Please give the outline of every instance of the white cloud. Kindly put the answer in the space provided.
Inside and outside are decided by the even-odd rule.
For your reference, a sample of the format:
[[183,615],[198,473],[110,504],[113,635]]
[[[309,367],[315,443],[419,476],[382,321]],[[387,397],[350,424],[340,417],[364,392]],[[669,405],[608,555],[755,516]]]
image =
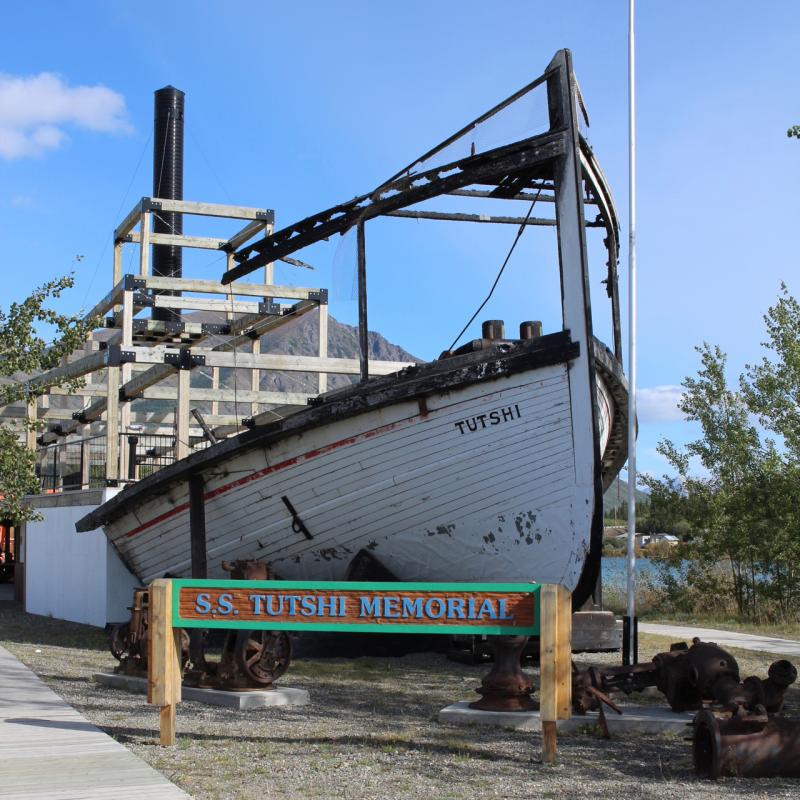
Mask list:
[[678,409],[678,403],[684,391],[682,386],[666,385],[649,388],[637,388],[637,414],[640,423],[671,422],[685,420],[684,414]]
[[98,132],[124,132],[130,130],[124,99],[120,94],[103,86],[68,86],[59,75],[44,72],[34,76],[24,77],[0,73],[0,158],[10,160],[41,155],[62,145],[68,138],[62,127],[70,125]]

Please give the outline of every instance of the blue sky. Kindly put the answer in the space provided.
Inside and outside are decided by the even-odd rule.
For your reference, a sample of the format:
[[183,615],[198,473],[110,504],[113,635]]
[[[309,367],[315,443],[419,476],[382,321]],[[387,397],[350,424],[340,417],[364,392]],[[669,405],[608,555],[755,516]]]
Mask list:
[[[4,13],[0,87],[16,89],[0,101],[0,243],[4,276],[3,307],[52,276],[77,269],[77,286],[63,302],[71,310],[87,307],[110,287],[111,231],[137,198],[150,193],[152,91],[170,82],[187,92],[186,198],[275,208],[279,226],[370,189],[454,130],[540,73],[558,48],[570,47],[591,120],[590,138],[616,197],[624,232],[627,225],[626,2],[402,2],[283,3],[205,2],[117,4],[85,1],[79,4],[51,2],[9,6]],[[797,266],[799,142],[784,135],[789,124],[800,123],[796,53],[800,51],[800,6],[794,2],[640,2],[637,16],[639,161],[638,204],[640,469],[663,470],[654,445],[666,435],[682,442],[695,432],[674,410],[678,383],[698,368],[694,346],[707,339],[729,352],[732,376],[759,356],[763,316],[784,279],[795,294],[800,292]],[[424,359],[446,348],[486,294],[515,233],[511,228],[390,220],[368,227],[370,326]],[[512,331],[523,318],[554,323],[552,231],[527,232],[482,318],[504,318]],[[352,243],[344,240],[305,251],[317,273],[281,268],[279,281],[333,285],[333,314],[352,322],[354,304],[342,301]],[[191,261],[193,273],[218,278],[223,264],[207,252]],[[607,314],[598,301],[594,314],[601,335]]]

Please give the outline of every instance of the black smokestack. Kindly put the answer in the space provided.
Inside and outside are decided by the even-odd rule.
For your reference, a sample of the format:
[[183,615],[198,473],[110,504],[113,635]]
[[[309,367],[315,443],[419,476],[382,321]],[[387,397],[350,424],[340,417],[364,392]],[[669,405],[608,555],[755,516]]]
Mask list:
[[[155,91],[154,124],[153,198],[183,200],[184,109],[184,93],[170,85]],[[155,276],[182,277],[182,251],[180,247],[165,245],[152,245],[152,271]],[[153,214],[153,233],[183,234],[182,214],[158,211]],[[178,316],[168,309],[154,308],[153,319],[168,321]],[[156,294],[174,295],[180,293],[161,291]]]

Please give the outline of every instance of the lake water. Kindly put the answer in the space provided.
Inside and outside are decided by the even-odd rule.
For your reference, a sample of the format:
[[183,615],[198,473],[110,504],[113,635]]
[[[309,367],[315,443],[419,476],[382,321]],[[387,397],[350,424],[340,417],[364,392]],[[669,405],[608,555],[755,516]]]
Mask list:
[[[602,577],[604,588],[617,587],[624,590],[627,580],[627,559],[623,557],[602,557]],[[645,578],[655,585],[659,583],[659,573],[660,565],[647,558],[639,557],[636,561],[636,571],[638,580]]]

